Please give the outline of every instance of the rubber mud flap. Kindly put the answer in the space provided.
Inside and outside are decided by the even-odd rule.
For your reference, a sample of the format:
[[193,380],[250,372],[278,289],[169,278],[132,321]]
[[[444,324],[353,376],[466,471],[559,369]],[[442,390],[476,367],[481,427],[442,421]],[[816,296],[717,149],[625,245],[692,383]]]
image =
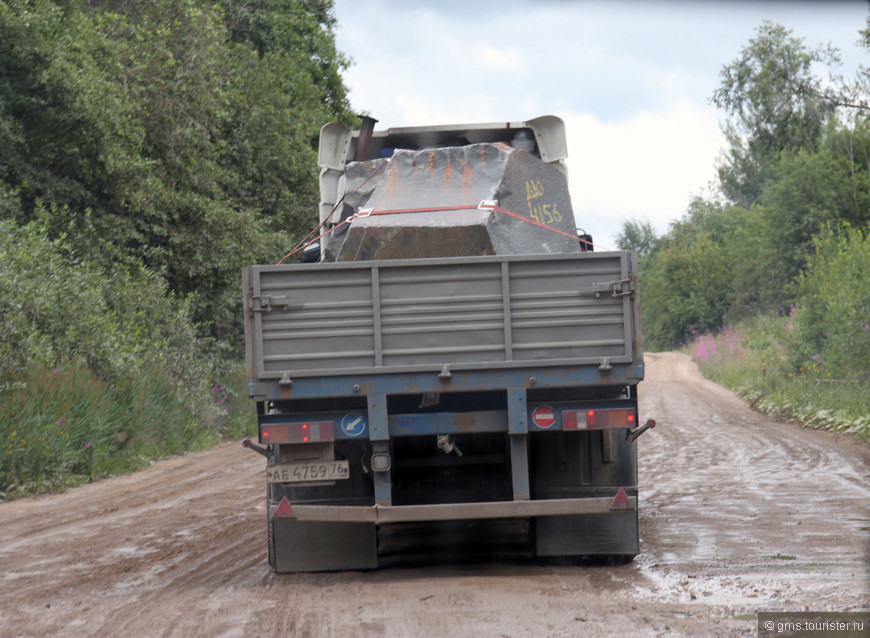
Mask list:
[[571,516],[560,516],[538,517],[535,521],[536,552],[539,557],[550,556],[620,556],[628,558],[639,554],[639,536],[637,511],[625,511],[608,513]]
[[375,524],[364,523],[302,522],[289,520],[272,520],[272,541],[274,549],[274,570],[279,573],[351,570],[362,569],[373,569],[377,567],[377,544]]

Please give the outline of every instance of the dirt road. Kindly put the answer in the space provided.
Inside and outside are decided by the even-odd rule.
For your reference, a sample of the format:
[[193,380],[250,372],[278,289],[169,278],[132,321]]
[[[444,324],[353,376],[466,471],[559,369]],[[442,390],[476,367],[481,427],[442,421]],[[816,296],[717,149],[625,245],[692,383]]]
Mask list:
[[264,459],[235,443],[157,464],[132,476],[107,480],[61,494],[0,505],[0,636],[360,636],[620,636],[755,636],[755,611],[829,610],[857,611],[870,605],[870,448],[851,440],[771,421],[754,413],[736,396],[704,380],[688,358],[675,354],[647,355],[648,377],[641,386],[641,419],[654,415],[660,426],[640,438],[641,555],[627,566],[545,565],[507,555],[480,562],[418,565],[410,562],[373,572],[273,576],[265,559]]

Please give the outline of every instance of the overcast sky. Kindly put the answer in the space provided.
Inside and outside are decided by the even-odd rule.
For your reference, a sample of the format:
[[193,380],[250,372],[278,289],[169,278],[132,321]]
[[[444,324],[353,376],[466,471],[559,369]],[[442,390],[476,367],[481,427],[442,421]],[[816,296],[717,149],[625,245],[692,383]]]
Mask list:
[[345,74],[353,108],[379,119],[379,127],[526,120],[544,114],[558,115],[567,123],[569,183],[577,225],[593,235],[597,243],[612,249],[625,219],[649,220],[660,235],[715,178],[715,163],[723,144],[720,130],[721,114],[709,103],[723,65],[733,61],[764,19],[782,24],[812,47],[830,42],[843,52],[843,74],[852,75],[859,64],[870,65],[870,56],[857,46],[858,31],[866,25],[867,3],[862,0],[793,1],[588,0],[335,0],[338,47],[354,61]]

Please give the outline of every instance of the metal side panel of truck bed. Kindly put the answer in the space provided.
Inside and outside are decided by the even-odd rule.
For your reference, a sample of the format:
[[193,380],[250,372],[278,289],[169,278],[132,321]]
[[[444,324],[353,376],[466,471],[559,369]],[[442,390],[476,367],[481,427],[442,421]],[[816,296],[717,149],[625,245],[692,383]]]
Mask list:
[[248,378],[252,396],[261,396],[266,386],[314,377],[467,370],[502,370],[546,366],[596,366],[606,371],[615,366],[636,364],[641,360],[636,291],[637,279],[633,252],[490,256],[441,259],[403,260],[249,267],[244,272]]

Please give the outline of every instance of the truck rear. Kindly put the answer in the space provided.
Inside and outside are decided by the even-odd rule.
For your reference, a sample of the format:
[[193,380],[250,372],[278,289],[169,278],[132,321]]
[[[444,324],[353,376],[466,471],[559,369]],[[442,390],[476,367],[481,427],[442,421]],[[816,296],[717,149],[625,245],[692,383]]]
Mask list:
[[555,117],[524,122],[452,127],[350,131],[332,124],[321,136],[321,226],[317,262],[249,267],[243,272],[248,392],[257,404],[259,443],[245,442],[266,457],[268,560],[277,573],[377,568],[379,537],[400,526],[443,521],[523,521],[537,556],[604,556],[629,559],[639,552],[637,508],[637,436],[652,424],[638,424],[637,387],[643,376],[636,258],[632,252],[593,252],[577,238],[563,174],[564,131]]

